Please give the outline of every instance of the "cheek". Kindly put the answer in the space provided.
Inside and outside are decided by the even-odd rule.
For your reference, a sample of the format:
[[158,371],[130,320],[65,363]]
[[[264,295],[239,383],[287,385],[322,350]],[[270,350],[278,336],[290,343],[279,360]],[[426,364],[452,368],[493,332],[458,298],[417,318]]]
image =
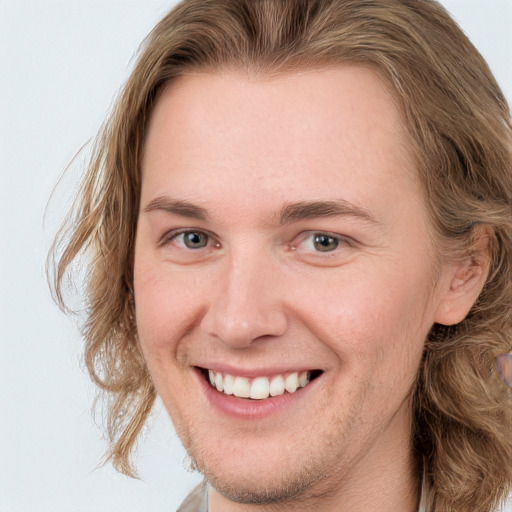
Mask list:
[[201,283],[192,275],[177,272],[173,273],[161,268],[158,264],[140,259],[134,267],[134,288],[137,326],[139,337],[144,355],[149,363],[152,358],[174,353],[177,348],[177,342],[190,327],[193,318],[197,316],[199,303],[197,299],[197,290]]
[[376,272],[372,275],[369,271],[352,276],[346,276],[337,283],[332,280],[323,286],[305,287],[301,295],[308,298],[309,308],[304,304],[301,310],[311,312],[303,316],[310,330],[336,353],[339,363],[354,377],[364,375],[376,377],[384,382],[401,370],[416,368],[422,353],[425,338],[433,322],[428,305],[428,290],[425,279],[407,279],[403,273],[392,274],[388,269],[387,274]]
[[182,432],[183,426],[188,423],[187,416],[194,413],[195,408],[186,407],[197,398],[189,394],[193,388],[186,356],[187,334],[195,321],[191,320],[198,317],[196,283],[182,272],[172,274],[151,261],[147,264],[141,259],[136,264],[134,270],[134,285],[137,329],[143,355],[155,386],[171,418],[178,433]]

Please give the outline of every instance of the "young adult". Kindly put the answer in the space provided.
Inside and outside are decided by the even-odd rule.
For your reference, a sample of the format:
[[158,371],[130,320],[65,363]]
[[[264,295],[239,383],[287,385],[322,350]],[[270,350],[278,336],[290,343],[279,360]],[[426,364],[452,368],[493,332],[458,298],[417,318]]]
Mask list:
[[88,319],[85,329],[87,365],[94,381],[113,396],[109,426],[112,443],[109,456],[117,469],[131,475],[130,452],[158,392],[187,451],[207,480],[184,504],[181,510],[239,511],[266,510],[491,512],[508,493],[512,482],[510,393],[493,370],[495,357],[511,350],[512,140],[509,107],[483,59],[439,3],[429,0],[186,0],[169,13],[152,31],[98,144],[76,205],[71,235],[57,263],[56,287],[59,298],[66,269],[81,252],[88,258]]

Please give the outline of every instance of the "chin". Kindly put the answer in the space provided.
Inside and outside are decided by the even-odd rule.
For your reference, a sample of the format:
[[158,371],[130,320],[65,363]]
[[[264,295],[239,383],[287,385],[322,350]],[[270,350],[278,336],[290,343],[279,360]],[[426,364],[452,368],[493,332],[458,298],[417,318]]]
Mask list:
[[[289,502],[307,494],[312,487],[317,483],[318,475],[314,476],[306,471],[292,473],[288,467],[288,473],[269,471],[265,471],[263,475],[258,475],[251,469],[245,472],[241,471],[236,472],[228,471],[217,465],[213,468],[203,467],[203,463],[196,461],[197,466],[214,489],[230,501],[243,504],[273,504]],[[279,477],[275,478],[278,472]]]
[[325,476],[322,472],[323,465],[317,461],[307,461],[302,457],[292,457],[289,449],[283,449],[284,443],[278,443],[274,450],[271,442],[266,441],[264,447],[255,439],[240,440],[235,444],[232,437],[226,444],[213,441],[202,443],[195,443],[191,446],[186,447],[197,468],[216,491],[231,501],[244,504],[260,504],[283,503],[311,494],[311,492]]

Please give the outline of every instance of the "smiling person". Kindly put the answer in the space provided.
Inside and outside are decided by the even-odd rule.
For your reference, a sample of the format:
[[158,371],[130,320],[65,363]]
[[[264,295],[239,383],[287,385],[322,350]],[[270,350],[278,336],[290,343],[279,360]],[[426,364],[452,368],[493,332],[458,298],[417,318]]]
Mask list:
[[83,252],[87,258],[89,317],[85,329],[87,365],[94,381],[111,394],[109,458],[118,470],[133,475],[130,453],[158,393],[184,446],[206,480],[183,504],[180,511],[268,511],[492,512],[511,488],[511,393],[494,371],[494,358],[511,349],[512,141],[509,109],[484,60],[440,5],[430,0],[187,0],[170,12],[148,36],[138,62],[101,135],[79,195],[70,238],[58,237],[65,251],[57,255],[55,285],[62,302],[63,277],[73,260]]

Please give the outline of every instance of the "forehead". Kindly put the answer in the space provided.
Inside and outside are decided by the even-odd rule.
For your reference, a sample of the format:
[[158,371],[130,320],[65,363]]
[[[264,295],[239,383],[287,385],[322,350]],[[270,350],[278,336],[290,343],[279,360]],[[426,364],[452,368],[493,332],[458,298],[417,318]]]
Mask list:
[[258,200],[258,194],[269,192],[282,199],[296,200],[323,199],[337,191],[336,195],[355,203],[368,201],[385,186],[394,181],[411,184],[416,178],[400,111],[390,90],[376,73],[364,67],[344,66],[335,68],[297,72],[270,78],[254,77],[234,71],[185,75],[168,85],[157,102],[149,123],[142,166],[143,200],[158,193],[168,193],[186,199],[211,196],[218,192],[233,200],[245,193],[244,200]]
[[[335,68],[306,70],[269,77],[262,75],[251,75],[235,70],[212,73],[198,73],[181,76],[169,83],[161,94],[153,111],[148,136],[156,137],[151,131],[151,125],[157,124],[169,132],[163,136],[172,136],[177,143],[185,144],[187,135],[202,136],[213,127],[204,141],[217,145],[232,141],[242,150],[248,149],[252,140],[254,145],[264,144],[265,154],[271,153],[273,148],[279,151],[278,141],[309,139],[312,145],[318,137],[323,139],[330,138],[333,143],[350,145],[353,137],[364,136],[370,141],[379,137],[379,130],[394,130],[395,140],[399,145],[403,140],[402,120],[393,95],[386,82],[375,72],[368,68],[360,66],[340,66]],[[249,127],[252,138],[241,140],[247,133]],[[405,143],[402,149],[407,152]]]

